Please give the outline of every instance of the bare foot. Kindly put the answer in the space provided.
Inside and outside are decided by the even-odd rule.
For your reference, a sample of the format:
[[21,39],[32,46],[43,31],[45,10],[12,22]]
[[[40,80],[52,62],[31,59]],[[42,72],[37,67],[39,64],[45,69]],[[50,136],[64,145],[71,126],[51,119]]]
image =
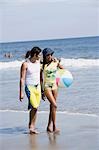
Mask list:
[[51,132],[53,132],[48,126],[47,128],[47,132],[53,133]]
[[30,130],[30,134],[36,134],[40,133],[36,130],[31,128],[28,130]]
[[60,133],[60,129],[55,128],[57,129],[53,130],[53,132],[57,134]]

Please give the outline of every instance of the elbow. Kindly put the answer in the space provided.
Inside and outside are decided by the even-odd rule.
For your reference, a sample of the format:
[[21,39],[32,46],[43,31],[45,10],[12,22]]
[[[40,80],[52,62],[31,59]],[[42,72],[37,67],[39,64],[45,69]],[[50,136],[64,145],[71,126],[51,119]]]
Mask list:
[[25,80],[22,78],[20,80],[20,84],[22,84],[23,85]]
[[60,69],[64,69],[64,67],[60,65],[59,67]]

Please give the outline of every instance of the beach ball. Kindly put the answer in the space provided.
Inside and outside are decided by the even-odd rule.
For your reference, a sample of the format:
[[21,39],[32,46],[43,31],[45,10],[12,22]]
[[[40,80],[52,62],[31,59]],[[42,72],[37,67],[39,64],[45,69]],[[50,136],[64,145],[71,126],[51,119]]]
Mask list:
[[63,87],[61,88],[65,87],[69,87],[72,83],[73,81],[73,77],[71,73],[71,72],[65,69],[58,69],[56,77],[56,85],[57,83],[58,87]]

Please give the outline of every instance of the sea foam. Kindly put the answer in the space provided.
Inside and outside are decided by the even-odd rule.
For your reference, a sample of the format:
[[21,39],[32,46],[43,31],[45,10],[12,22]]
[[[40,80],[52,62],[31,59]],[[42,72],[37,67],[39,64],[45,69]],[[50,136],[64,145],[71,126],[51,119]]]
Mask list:
[[61,64],[65,67],[69,66],[70,67],[88,67],[99,66],[99,59],[82,59],[84,58],[78,59],[67,59],[61,58]]
[[[67,115],[80,116],[84,116],[95,117],[99,117],[97,114],[93,114],[83,113],[75,112],[61,111],[57,111],[57,114],[63,114]],[[29,112],[29,111],[15,110],[0,110],[0,113],[9,113],[7,112],[12,113],[23,113],[28,114]],[[50,112],[46,111],[38,111],[39,114],[47,114]]]
[[[71,59],[61,58],[61,64],[65,67],[95,67],[93,66],[99,67],[99,59],[82,59],[84,58],[78,59]],[[0,62],[0,71],[1,69],[12,68],[19,68],[21,65],[23,61],[22,61],[14,60],[16,61],[8,62]]]

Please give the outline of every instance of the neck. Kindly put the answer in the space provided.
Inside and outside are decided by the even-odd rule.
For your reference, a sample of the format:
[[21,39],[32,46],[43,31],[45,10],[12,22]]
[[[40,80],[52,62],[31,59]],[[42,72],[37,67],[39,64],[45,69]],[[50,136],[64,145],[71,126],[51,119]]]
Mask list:
[[36,59],[32,58],[30,58],[30,61],[33,63],[37,62],[36,61]]
[[52,61],[51,59],[50,61],[46,61],[47,64],[51,63]]

